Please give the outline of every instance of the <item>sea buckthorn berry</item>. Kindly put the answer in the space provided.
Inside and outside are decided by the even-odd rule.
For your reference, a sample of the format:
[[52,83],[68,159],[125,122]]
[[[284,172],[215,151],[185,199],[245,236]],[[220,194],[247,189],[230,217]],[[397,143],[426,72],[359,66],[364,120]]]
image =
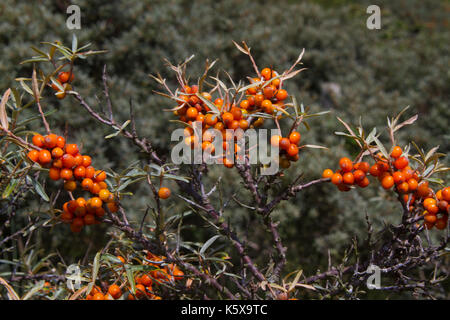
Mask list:
[[437,216],[434,214],[426,213],[424,216],[424,221],[429,222],[427,223],[434,224],[437,220]]
[[342,172],[349,172],[353,169],[353,165],[352,161],[348,158],[346,157],[344,157],[340,159],[339,164],[340,168],[344,171]]
[[63,71],[58,74],[58,79],[61,83],[72,82],[74,79],[74,73],[71,71]]
[[430,204],[426,207],[427,211],[431,214],[437,214],[439,211],[439,209],[436,203],[432,204]]
[[282,81],[278,78],[273,80],[272,79],[271,85],[275,86],[277,88],[280,86],[281,82]]
[[341,174],[339,173],[334,173],[331,178],[331,182],[336,185],[338,185],[342,184],[343,180],[343,178]]
[[362,181],[357,182],[358,186],[362,188],[363,188],[367,187],[370,183],[369,179],[367,177],[363,177],[365,178],[361,180]]
[[246,130],[249,126],[249,124],[247,120],[243,119],[242,118],[239,122],[239,126],[242,130]]
[[448,202],[450,202],[450,187],[447,187],[443,189],[441,193],[442,193],[442,199]]
[[90,189],[89,190],[90,192],[94,194],[98,194],[100,192],[101,188],[98,182],[94,182]]
[[449,203],[447,202],[448,201],[442,200],[437,203],[440,210],[440,211],[445,212],[447,211],[449,207]]
[[57,147],[53,148],[51,153],[53,158],[53,159],[57,159],[62,157],[64,154],[64,153],[63,149],[59,148],[60,147]]
[[334,173],[331,169],[325,169],[322,174],[322,178],[331,178]]
[[265,87],[264,86],[263,93],[266,99],[271,99],[273,98],[275,94],[276,88],[272,87],[270,85]]
[[228,125],[230,123],[234,120],[233,114],[229,112],[226,112],[222,114],[222,119],[224,124]]
[[397,187],[398,191],[401,193],[407,193],[409,190],[409,186],[407,182],[402,182],[404,183],[400,183]]
[[352,189],[349,186],[344,184],[341,184],[337,186],[339,191],[346,192],[350,191]]
[[140,284],[145,285],[143,286],[147,287],[151,286],[153,282],[151,278],[151,277],[146,274],[143,275],[139,278],[140,282]]
[[195,120],[198,115],[198,110],[194,107],[190,107],[189,109],[188,107],[186,114],[187,118],[191,120]]
[[86,190],[90,190],[91,189],[93,184],[93,180],[89,178],[84,178],[81,184],[82,188]]
[[74,213],[76,209],[78,206],[77,201],[75,200],[69,200],[71,201],[67,202],[67,211],[71,213]]
[[52,133],[47,135],[44,138],[44,147],[48,149],[52,149],[52,148],[56,147],[57,139],[58,136],[55,134]]
[[170,197],[171,193],[170,189],[166,187],[163,187],[158,190],[158,194],[159,198],[164,199],[166,199]]
[[423,198],[429,195],[430,191],[429,185],[427,181],[424,181],[418,185],[417,192],[418,196]]
[[261,75],[266,81],[272,78],[273,71],[269,68],[265,68],[261,71]]
[[387,162],[383,161],[379,161],[378,160],[377,165],[379,168],[380,172],[384,172],[388,170],[389,170],[389,166]]
[[364,172],[365,171],[363,171],[359,169],[357,171],[356,169],[353,173],[354,178],[355,182],[359,182],[363,180],[366,176]]
[[352,185],[353,184],[355,180],[354,179],[353,173],[351,172],[347,172],[343,174],[343,183],[348,185]]
[[61,179],[68,180],[72,179],[73,175],[73,174],[72,170],[67,168],[63,168],[62,170],[61,168],[60,175]]
[[380,175],[380,169],[377,164],[375,164],[371,166],[369,171],[370,175],[377,177]]
[[94,177],[97,182],[100,182],[105,180],[106,178],[106,172],[102,170],[97,170],[95,173]]
[[85,177],[86,178],[88,178],[93,179],[95,174],[95,170],[94,167],[90,166],[88,166],[87,168],[86,166]]
[[75,181],[71,180],[64,182],[64,189],[68,191],[73,192],[75,190],[76,190],[77,185]]
[[74,174],[75,178],[80,179],[85,177],[86,168],[83,166],[77,166],[73,171],[73,176]]
[[65,147],[65,138],[61,136],[57,136],[56,141],[56,146],[62,149]]
[[242,100],[240,104],[240,107],[245,110],[247,110],[250,106],[250,104],[248,100]]
[[101,189],[99,193],[99,197],[102,201],[106,202],[109,198],[110,194],[109,190],[105,189]]
[[402,155],[403,151],[401,147],[397,146],[395,146],[392,151],[390,155],[391,155],[391,157],[396,159],[400,157]]
[[52,166],[60,169],[63,168],[63,164],[61,158],[53,160],[52,165]]
[[282,149],[287,151],[289,149],[291,144],[288,138],[282,138],[279,142],[279,147]]
[[236,107],[232,107],[230,111],[230,112],[233,116],[233,120],[235,120],[239,121],[242,117],[242,111],[241,109]]
[[442,200],[443,198],[442,194],[442,190],[438,190],[435,195],[437,200]]
[[401,170],[405,168],[408,164],[409,162],[407,158],[403,156],[404,157],[399,157],[399,158],[395,160],[394,165],[395,168],[399,170]]
[[39,160],[39,156],[40,152],[34,149],[32,150],[30,150],[27,155],[28,157],[31,161],[36,162]]
[[390,189],[394,184],[394,178],[389,174],[382,179],[381,184],[384,189]]
[[39,155],[38,159],[40,164],[46,164],[50,163],[52,159],[51,157],[51,153],[47,150],[44,149],[39,151]]
[[87,167],[91,165],[92,161],[91,157],[86,155],[82,156],[82,161],[81,165],[86,168]]
[[74,167],[75,163],[75,161],[74,157],[70,154],[67,154],[67,153],[63,155],[61,159],[62,159],[62,163],[63,167],[70,169]]
[[108,289],[108,293],[115,299],[119,299],[121,297],[122,293],[122,292],[119,286],[115,284],[111,284]]
[[224,159],[223,157],[223,162],[224,166],[228,168],[232,168],[234,166],[234,162],[225,157]]
[[414,174],[413,170],[408,166],[406,167],[402,170],[402,172],[405,178],[405,181],[407,181],[413,178],[413,174]]
[[290,144],[289,149],[288,147],[287,154],[290,156],[294,156],[298,154],[299,150],[297,146],[298,145],[292,144]]
[[92,198],[91,199],[91,207],[94,208],[99,208],[101,207],[103,203],[101,199],[98,197],[94,197]]
[[267,100],[263,100],[261,104],[261,107],[266,110],[272,108],[272,102],[270,100],[266,99]]
[[56,181],[60,179],[60,169],[53,167],[52,166],[49,170],[49,175],[50,179]]
[[74,217],[72,213],[65,211],[58,217],[60,218],[62,222],[66,223],[70,223]]
[[44,137],[42,135],[38,134],[32,137],[32,143],[36,146],[40,148],[41,148],[44,146],[45,140],[44,142]]
[[400,171],[396,171],[393,173],[394,183],[396,184],[400,184],[404,182],[405,180],[405,178],[402,172]]
[[228,128],[233,130],[237,130],[235,129],[239,128],[239,121],[235,120],[232,121],[228,124]]
[[360,170],[364,172],[365,173],[369,172],[370,166],[368,162],[359,162],[354,165],[354,169],[356,170]]
[[213,114],[207,114],[205,120],[206,124],[210,126],[214,126],[218,121],[218,119],[217,115]]
[[59,99],[64,99],[66,95],[66,92],[64,91],[57,91],[55,94],[55,96]]
[[429,210],[426,208],[430,205],[432,205],[436,204],[436,200],[433,198],[426,198],[425,200],[424,198],[423,205],[426,210]]
[[301,139],[301,134],[299,132],[293,131],[289,136],[289,138],[290,142],[296,145],[298,145]]
[[76,154],[74,157],[74,164],[75,166],[79,166],[82,165],[83,159],[82,155],[80,154]]
[[73,156],[77,155],[79,151],[78,146],[75,144],[67,144],[65,148],[66,148],[65,152]]
[[77,217],[73,219],[72,225],[75,227],[82,227],[84,226],[84,222],[83,218]]
[[285,100],[288,96],[288,94],[286,90],[282,89],[280,89],[276,94],[276,98],[279,100]]
[[260,105],[261,107],[262,103],[265,99],[264,95],[260,94],[257,94],[255,97],[255,105],[259,107]]

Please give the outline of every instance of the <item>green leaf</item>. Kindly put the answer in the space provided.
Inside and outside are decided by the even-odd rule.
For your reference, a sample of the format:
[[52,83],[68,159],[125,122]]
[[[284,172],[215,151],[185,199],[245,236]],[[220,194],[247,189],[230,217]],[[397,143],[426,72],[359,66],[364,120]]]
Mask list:
[[380,151],[386,159],[389,159],[389,155],[386,150],[384,146],[382,144],[377,137],[374,136],[373,138],[378,147]]
[[41,184],[36,180],[31,178],[28,176],[27,175],[27,180],[32,183],[33,186],[35,191],[37,192],[44,201],[49,202],[49,198]]
[[205,243],[200,250],[199,254],[200,253],[203,257],[204,252],[213,244],[214,240],[215,241],[220,237],[222,236],[220,235],[216,235],[214,236],[207,241]]
[[78,45],[78,41],[76,36],[74,32],[73,34],[72,41],[72,52],[76,52],[77,50]]

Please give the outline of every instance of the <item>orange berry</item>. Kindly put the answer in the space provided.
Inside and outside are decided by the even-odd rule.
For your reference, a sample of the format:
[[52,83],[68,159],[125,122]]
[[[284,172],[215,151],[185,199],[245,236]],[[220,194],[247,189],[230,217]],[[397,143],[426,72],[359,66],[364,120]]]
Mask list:
[[346,157],[344,157],[340,159],[339,164],[340,168],[344,171],[342,172],[349,172],[353,169],[353,165],[352,161],[348,158]]
[[55,134],[52,133],[47,135],[44,138],[44,147],[48,149],[52,149],[52,148],[56,147],[57,139],[58,136]]
[[189,109],[188,107],[186,114],[187,118],[191,120],[195,120],[198,115],[198,110],[194,107],[190,107]]
[[106,172],[102,170],[97,170],[95,173],[94,177],[97,182],[100,182],[105,180],[106,178]]
[[399,158],[395,160],[394,165],[395,168],[399,170],[401,170],[405,168],[408,164],[409,162],[407,158],[403,156],[404,157],[399,157]]
[[52,152],[51,152],[53,159],[57,159],[63,156],[64,155],[64,151],[60,147],[57,147],[53,148]]
[[74,169],[73,174],[76,177],[74,178],[80,179],[85,177],[86,168],[83,166],[78,166]]
[[40,148],[41,148],[44,146],[45,140],[44,142],[44,137],[42,135],[38,134],[32,137],[32,143],[36,146]]
[[75,166],[79,166],[82,165],[83,159],[82,155],[80,154],[78,154],[74,156],[74,164]]
[[434,204],[429,204],[426,208],[429,213],[432,214],[437,214],[439,212],[439,208],[436,203],[432,203]]
[[298,145],[301,139],[301,134],[299,132],[293,131],[289,136],[289,138],[290,142],[296,145]]
[[297,145],[293,144],[290,144],[289,149],[288,147],[287,153],[289,156],[293,156],[297,155],[299,151]]
[[407,193],[409,190],[409,186],[407,182],[402,182],[404,183],[400,183],[397,187],[398,191],[401,193]]
[[264,110],[268,113],[272,113],[271,112],[267,112],[268,111],[273,110],[272,106],[272,102],[271,101],[266,99],[262,101],[261,106]]
[[442,193],[442,199],[448,202],[450,202],[450,187],[447,187],[443,189],[441,193]]
[[94,182],[90,189],[89,190],[90,192],[94,194],[98,194],[100,192],[101,188],[99,184],[100,183]]
[[247,120],[243,119],[242,118],[239,122],[239,126],[242,130],[246,130],[249,126],[249,124]]
[[77,185],[75,181],[71,180],[64,182],[64,189],[68,191],[73,192],[75,190],[76,190]]
[[101,189],[99,193],[99,197],[102,201],[106,202],[109,198],[110,194],[109,190],[105,189]]
[[108,289],[108,293],[115,299],[121,298],[122,292],[119,286],[115,284],[111,284]]
[[438,230],[442,230],[446,228],[447,226],[448,221],[448,217],[449,216],[445,215],[444,216],[438,219],[437,220],[435,225]]
[[171,193],[170,189],[165,187],[163,187],[159,189],[158,194],[159,198],[164,199],[166,199],[170,197]]
[[90,204],[92,208],[100,208],[102,205],[102,200],[98,197],[94,197],[89,200],[91,200]]
[[354,182],[354,177],[352,172],[345,172],[343,176],[343,180],[344,184],[352,185]]
[[382,179],[381,184],[384,189],[390,189],[394,184],[394,178],[389,174]]
[[83,218],[85,226],[86,225],[91,225],[95,224],[96,220],[94,215],[92,214],[85,214]]
[[30,150],[27,155],[30,160],[34,162],[38,161],[39,159],[40,152],[34,149],[32,150]]
[[353,173],[354,178],[355,182],[359,182],[363,180],[366,176],[364,172],[365,171],[363,171],[359,169],[357,171],[356,169]]
[[434,214],[432,214],[428,213],[424,215],[424,221],[429,222],[427,223],[434,224],[436,222],[437,218],[438,217]]
[[372,176],[378,177],[380,174],[380,169],[378,165],[376,164],[375,164],[371,166],[369,172]]
[[417,190],[418,186],[418,184],[417,180],[416,180],[412,178],[407,181],[408,185],[409,191],[413,191]]
[[101,293],[99,293],[101,292],[97,293],[94,295],[92,300],[105,300],[105,296]]
[[78,206],[77,201],[73,200],[69,200],[71,201],[67,202],[67,206],[66,207],[68,212],[73,213],[74,213]]
[[58,79],[61,83],[72,82],[74,79],[74,73],[70,71],[65,71],[67,72],[60,72],[58,75]]
[[75,227],[80,227],[80,228],[84,226],[84,222],[83,218],[77,217],[73,219],[72,224]]
[[65,211],[58,217],[65,223],[69,223],[71,222],[73,218],[73,214],[69,212]]
[[93,179],[96,171],[95,171],[94,167],[90,166],[86,167],[85,173],[85,177],[88,178]]
[[140,276],[140,284],[145,285],[143,286],[147,287],[151,286],[153,281],[152,281],[151,277],[146,274],[144,274],[144,276],[143,274],[141,278]]
[[234,118],[233,114],[229,112],[226,112],[222,114],[222,119],[224,124],[228,125],[230,123],[234,120]]
[[269,68],[264,68],[261,72],[261,76],[264,77],[264,78],[266,81],[272,78],[273,71]]
[[52,158],[51,157],[51,153],[47,150],[43,149],[39,151],[39,155],[38,159],[40,164],[47,164],[51,162]]
[[263,93],[266,99],[270,99],[274,97],[276,89],[277,88],[271,87],[270,85],[265,87],[264,86]]
[[56,146],[62,149],[65,147],[65,138],[61,136],[57,136],[56,142]]
[[205,120],[206,124],[210,126],[214,126],[218,121],[218,119],[217,115],[213,114],[207,114]]
[[60,178],[60,169],[53,167],[51,167],[49,171],[49,175],[50,179],[54,180],[55,181],[59,180]]
[[331,178],[333,175],[333,171],[330,169],[325,169],[322,174],[322,178]]
[[81,165],[84,167],[89,167],[91,165],[92,161],[91,157],[86,155],[82,156],[82,161]]
[[392,151],[391,153],[391,157],[396,159],[400,157],[402,155],[403,151],[401,147],[397,146],[395,146]]
[[394,183],[396,184],[400,184],[404,182],[405,180],[405,178],[402,172],[400,171],[396,171],[393,173]]
[[285,100],[288,96],[288,94],[286,90],[282,89],[280,89],[276,94],[276,95],[277,100]]
[[245,110],[247,110],[249,108],[250,104],[248,100],[242,100],[240,104],[240,107]]
[[370,166],[368,162],[359,162],[354,165],[354,169],[356,170],[360,170],[364,172],[365,173],[369,172]]
[[429,185],[427,181],[424,181],[418,185],[417,192],[418,196],[423,198],[429,195],[430,191]]
[[119,208],[117,204],[118,203],[112,202],[108,202],[107,205],[108,208],[111,213],[113,213],[117,212]]
[[341,174],[339,173],[334,173],[331,178],[331,182],[336,185],[338,185],[342,184],[343,180],[343,178]]
[[61,168],[60,175],[61,179],[68,180],[69,180],[73,177],[73,173],[71,169],[63,168],[62,170]]
[[279,147],[279,144],[282,138],[282,137],[278,135],[274,135],[272,136],[271,137],[271,145],[274,147]]
[[288,148],[289,150],[291,144],[288,138],[283,138],[279,141],[279,145],[280,149],[282,149],[288,151]]
[[70,169],[75,166],[75,161],[74,157],[70,154],[67,154],[67,153],[63,155],[61,159],[62,159],[62,163],[63,167]]
[[365,178],[361,180],[362,181],[357,182],[358,186],[362,188],[363,188],[367,187],[370,183],[369,179],[367,177],[363,177]]
[[84,178],[82,181],[81,185],[83,189],[88,190],[90,190],[91,189],[93,184],[93,180],[89,178]]
[[78,146],[75,144],[67,144],[66,147],[66,153],[67,153],[73,156],[77,155],[79,151]]

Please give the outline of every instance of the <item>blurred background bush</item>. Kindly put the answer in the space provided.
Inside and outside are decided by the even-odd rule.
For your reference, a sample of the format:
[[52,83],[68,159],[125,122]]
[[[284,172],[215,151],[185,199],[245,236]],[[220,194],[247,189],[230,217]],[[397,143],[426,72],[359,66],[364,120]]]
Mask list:
[[[318,178],[324,168],[336,168],[339,156],[355,155],[355,146],[333,133],[342,129],[335,116],[355,124],[361,119],[365,128],[384,130],[387,117],[410,105],[407,115],[420,114],[417,124],[403,129],[399,137],[402,146],[413,140],[426,149],[439,145],[442,152],[448,152],[450,147],[449,119],[450,77],[449,67],[450,33],[448,23],[450,8],[449,1],[414,0],[404,1],[376,1],[381,8],[381,30],[366,29],[367,7],[374,1],[253,1],[245,0],[207,1],[155,0],[104,1],[92,0],[69,1],[59,0],[51,1],[3,0],[0,4],[0,89],[16,86],[15,77],[31,75],[31,66],[18,64],[33,54],[29,47],[43,41],[60,41],[70,45],[72,31],[66,28],[66,7],[71,4],[80,5],[82,29],[75,32],[81,44],[91,42],[94,50],[104,49],[109,52],[77,63],[75,87],[91,104],[101,108],[103,104],[101,79],[103,66],[107,64],[115,117],[122,122],[127,121],[130,99],[135,106],[139,134],[149,137],[161,152],[169,152],[170,131],[178,126],[167,121],[174,116],[161,110],[171,106],[171,102],[151,92],[159,87],[147,74],[159,72],[175,84],[173,75],[164,64],[164,58],[176,64],[195,53],[195,59],[189,64],[188,73],[195,80],[202,74],[205,59],[219,59],[215,71],[226,70],[236,80],[254,74],[246,56],[235,49],[232,41],[247,41],[259,67],[272,66],[279,72],[290,66],[302,50],[307,49],[302,62],[307,70],[288,82],[288,92],[313,111],[332,110],[331,114],[310,121],[311,130],[301,129],[303,142],[328,146],[329,150],[310,150],[301,154],[300,160],[289,169],[292,175],[303,172],[305,180]],[[391,195],[374,185],[362,191],[339,193],[332,186],[323,185],[308,189],[289,202],[283,202],[273,214],[281,223],[281,234],[288,249],[288,270],[302,268],[307,275],[327,268],[329,253],[333,264],[338,261],[354,237],[363,242],[366,231],[365,214],[379,228],[385,223],[399,223],[400,208]],[[46,108],[59,110],[48,119],[52,128],[61,134],[67,126],[70,140],[82,144],[84,153],[95,154],[95,166],[121,171],[140,156],[135,147],[120,137],[108,140],[102,139],[112,130],[97,124],[71,97],[60,101],[53,98],[45,102]],[[49,232],[40,232],[37,236],[45,252],[52,252],[57,248],[69,263],[83,258],[89,246],[91,256],[109,240],[101,226],[84,231],[79,235],[72,235],[65,226],[57,226]],[[248,233],[251,254],[262,252],[269,243],[264,228],[247,227],[260,222],[231,201],[225,212],[233,227],[243,234]],[[130,216],[139,221],[147,204],[151,204],[148,189],[139,183],[127,189],[135,194],[122,202]],[[233,185],[237,174],[219,166],[211,171],[211,184],[222,175],[224,194],[228,197],[241,186]],[[196,226],[195,233],[184,233],[185,239],[206,241],[208,235]],[[170,212],[188,210],[185,203],[171,201]],[[43,132],[40,123],[35,122],[30,129]],[[190,223],[199,226],[202,220],[191,219]],[[27,204],[37,206],[36,202],[29,196]],[[30,210],[28,205],[23,207],[24,216]],[[388,142],[386,133],[382,141]]]

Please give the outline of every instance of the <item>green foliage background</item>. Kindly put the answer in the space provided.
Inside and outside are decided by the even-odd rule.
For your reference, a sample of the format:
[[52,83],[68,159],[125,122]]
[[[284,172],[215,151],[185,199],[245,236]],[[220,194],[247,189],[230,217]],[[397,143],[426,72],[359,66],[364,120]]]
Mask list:
[[[306,49],[303,62],[308,69],[289,82],[288,89],[301,102],[315,111],[331,109],[332,114],[310,121],[311,130],[302,129],[303,142],[328,146],[331,150],[310,150],[302,154],[299,161],[288,170],[290,176],[304,171],[305,180],[317,178],[325,167],[336,168],[339,156],[354,155],[356,149],[350,142],[333,134],[342,129],[335,116],[356,124],[360,119],[368,131],[375,126],[380,130],[385,126],[387,117],[410,105],[407,116],[419,112],[418,122],[402,131],[399,137],[402,146],[413,140],[426,149],[439,145],[442,152],[449,152],[450,84],[449,59],[450,33],[448,25],[449,1],[376,1],[382,10],[382,30],[366,29],[366,8],[372,1],[252,1],[246,0],[208,1],[155,0],[103,1],[94,0],[56,1],[3,0],[0,4],[0,86],[2,90],[14,85],[15,77],[31,75],[31,66],[18,64],[33,54],[29,47],[43,41],[60,40],[70,45],[72,33],[65,25],[67,5],[75,3],[81,7],[82,29],[75,31],[80,43],[92,42],[94,50],[105,49],[109,52],[77,63],[75,88],[99,109],[103,107],[101,77],[103,65],[107,65],[116,117],[122,122],[128,120],[129,100],[135,105],[139,134],[149,137],[161,152],[169,152],[170,131],[177,126],[167,121],[173,116],[160,110],[171,105],[170,101],[151,93],[158,87],[147,74],[159,72],[174,84],[173,76],[164,64],[164,57],[175,64],[195,53],[196,57],[189,65],[188,72],[194,80],[201,75],[205,59],[220,59],[215,70],[227,70],[236,80],[254,74],[246,56],[236,50],[232,42],[244,40],[249,44],[259,67],[270,66],[282,71],[293,63],[302,49]],[[273,215],[281,222],[281,233],[288,250],[288,270],[302,268],[308,274],[327,267],[329,251],[333,263],[338,261],[354,236],[363,241],[366,228],[365,217],[366,212],[376,227],[400,221],[399,207],[390,194],[373,185],[365,190],[339,194],[331,185],[310,188],[291,201],[282,203]],[[82,143],[84,152],[95,155],[94,166],[120,171],[139,158],[136,148],[122,138],[102,139],[112,130],[99,125],[70,97],[60,101],[53,98],[45,104],[46,108],[59,110],[49,118],[52,129],[62,133],[67,125],[71,141]],[[68,229],[60,225],[36,237],[46,253],[57,249],[69,262],[82,259],[90,242],[92,255],[109,240],[102,226],[91,228],[80,235],[71,235]],[[252,255],[263,252],[269,238],[259,221],[231,201],[225,212],[233,227],[243,234],[247,231]],[[147,204],[151,204],[148,189],[140,183],[127,188],[135,195],[122,202],[129,213],[138,222]],[[211,172],[211,184],[221,175],[224,194],[229,197],[242,186],[235,185],[236,174],[224,168],[214,168]],[[188,207],[174,196],[166,204],[170,212],[185,211]],[[187,240],[206,240],[209,236],[197,227],[195,232],[184,233]],[[325,88],[331,84],[339,88],[340,94],[332,94]],[[31,129],[42,131],[40,124],[36,122]],[[26,204],[37,206],[31,195]],[[239,191],[240,197],[245,203],[247,193]],[[25,215],[31,210],[28,205],[21,209]],[[189,223],[201,225],[201,220],[191,219]],[[248,229],[249,224],[260,226]],[[50,190],[57,187],[49,183]]]

